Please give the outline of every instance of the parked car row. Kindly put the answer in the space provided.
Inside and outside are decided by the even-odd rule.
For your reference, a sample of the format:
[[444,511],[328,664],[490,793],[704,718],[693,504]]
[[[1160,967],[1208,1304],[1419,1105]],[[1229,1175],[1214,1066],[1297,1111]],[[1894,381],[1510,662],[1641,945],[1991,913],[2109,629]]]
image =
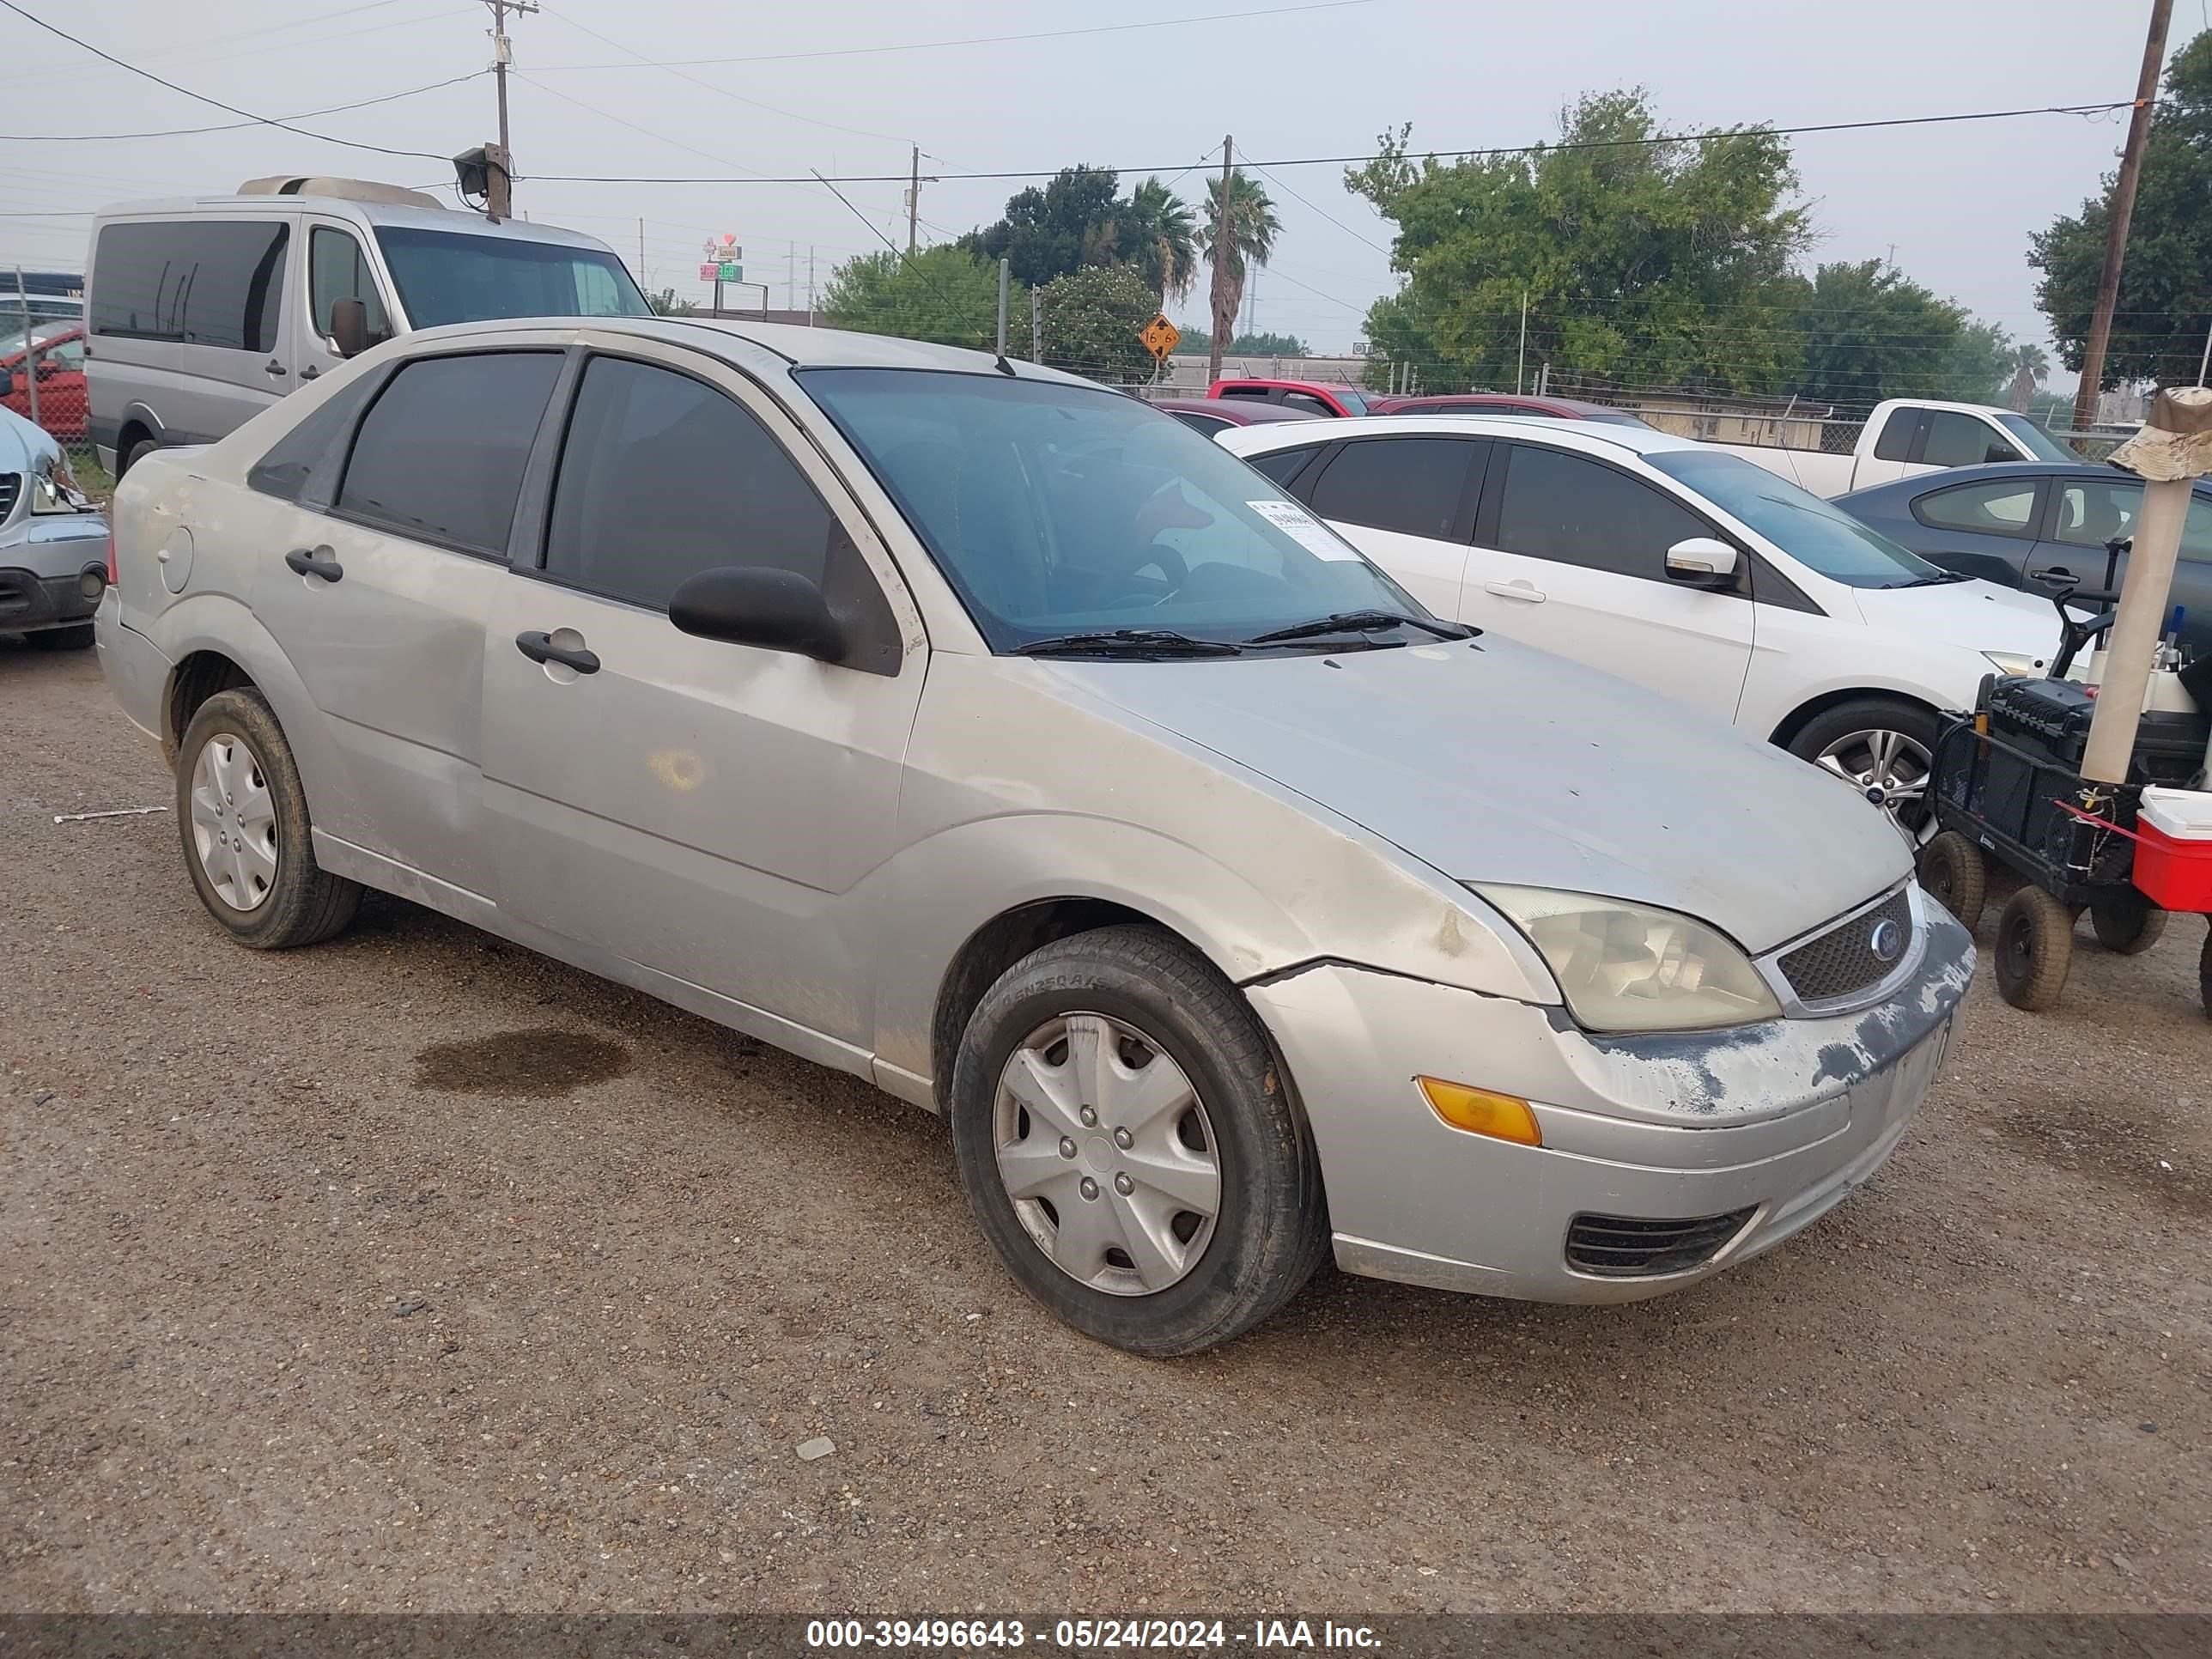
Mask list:
[[[1936,1072],[1973,960],[1969,937],[1911,882],[1911,850],[1885,814],[1900,777],[1847,750],[1869,694],[1937,696],[2027,646],[2020,596],[1958,582],[1747,464],[1625,425],[1443,417],[1238,425],[1212,441],[1133,399],[1039,367],[872,335],[618,315],[439,327],[318,360],[314,380],[204,449],[139,447],[114,501],[116,582],[97,612],[102,665],[122,708],[172,757],[184,866],[210,915],[246,946],[306,946],[344,928],[365,887],[393,892],[848,1072],[945,1116],[969,1202],[1013,1277],[1073,1326],[1139,1353],[1188,1353],[1233,1338],[1291,1297],[1327,1254],[1352,1273],[1510,1297],[1612,1303],[1687,1285],[1778,1244],[1862,1184],[1889,1155]],[[125,307],[103,240],[91,274],[96,372],[119,317],[154,318],[169,351],[213,351],[155,291]],[[302,325],[314,292],[294,272],[272,335]],[[1787,739],[1860,781],[1850,791],[1766,740]]]

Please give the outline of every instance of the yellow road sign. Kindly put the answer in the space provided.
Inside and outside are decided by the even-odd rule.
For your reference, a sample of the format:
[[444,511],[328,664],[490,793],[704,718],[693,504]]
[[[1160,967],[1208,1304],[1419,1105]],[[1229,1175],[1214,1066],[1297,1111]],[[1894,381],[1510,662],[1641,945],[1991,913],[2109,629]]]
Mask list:
[[1139,331],[1140,341],[1157,360],[1163,360],[1172,352],[1181,338],[1180,331],[1164,315],[1157,315]]

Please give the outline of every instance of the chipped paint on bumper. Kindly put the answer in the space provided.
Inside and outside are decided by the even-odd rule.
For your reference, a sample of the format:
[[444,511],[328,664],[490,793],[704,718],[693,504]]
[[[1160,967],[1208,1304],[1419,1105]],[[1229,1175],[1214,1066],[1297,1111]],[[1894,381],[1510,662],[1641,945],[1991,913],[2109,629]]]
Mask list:
[[[1920,969],[1885,1002],[1852,1015],[1771,1021],[1734,1030],[1640,1038],[1592,1037],[1548,1009],[1334,963],[1247,989],[1279,1044],[1308,1115],[1321,1156],[1340,1265],[1353,1273],[1456,1290],[1552,1302],[1620,1302],[1657,1295],[1750,1258],[1803,1227],[1866,1181],[1890,1155],[1942,1065],[1954,1013],[1974,969],[1972,938],[1932,904]],[[1744,1209],[1754,1214],[1713,1259],[1689,1271],[1632,1279],[1594,1276],[1570,1267],[1565,1252],[1568,1224],[1581,1212],[1683,1220]],[[1527,1098],[1544,1133],[1540,1149],[1456,1132],[1435,1118],[1411,1080],[1424,1073]]]

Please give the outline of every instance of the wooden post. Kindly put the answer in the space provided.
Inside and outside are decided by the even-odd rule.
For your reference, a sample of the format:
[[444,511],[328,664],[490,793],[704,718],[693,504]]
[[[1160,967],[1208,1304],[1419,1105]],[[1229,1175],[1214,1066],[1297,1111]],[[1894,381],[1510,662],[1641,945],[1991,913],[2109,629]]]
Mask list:
[[2172,0],[2154,0],[2150,26],[2140,71],[2137,93],[2111,205],[2106,246],[2074,410],[2073,426],[2077,432],[2093,427],[2130,228],[2156,93],[2172,9]]
[[2132,526],[2132,543],[2114,620],[2103,653],[2104,669],[2082,764],[2083,777],[2094,782],[2115,785],[2125,782],[2155,651],[2160,639],[2194,479],[2212,470],[2212,390],[2191,387],[2160,391],[2143,429],[2112,454],[2112,460],[2146,480],[2142,507]]

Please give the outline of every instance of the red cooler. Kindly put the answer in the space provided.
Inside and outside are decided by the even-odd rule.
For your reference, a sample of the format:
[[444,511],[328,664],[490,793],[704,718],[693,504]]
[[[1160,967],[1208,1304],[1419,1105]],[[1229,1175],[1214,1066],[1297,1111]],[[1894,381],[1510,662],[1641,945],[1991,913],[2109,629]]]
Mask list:
[[2143,788],[2136,825],[2139,838],[2133,861],[2132,884],[2163,909],[2187,913],[2212,913],[2212,793],[2152,786]]

